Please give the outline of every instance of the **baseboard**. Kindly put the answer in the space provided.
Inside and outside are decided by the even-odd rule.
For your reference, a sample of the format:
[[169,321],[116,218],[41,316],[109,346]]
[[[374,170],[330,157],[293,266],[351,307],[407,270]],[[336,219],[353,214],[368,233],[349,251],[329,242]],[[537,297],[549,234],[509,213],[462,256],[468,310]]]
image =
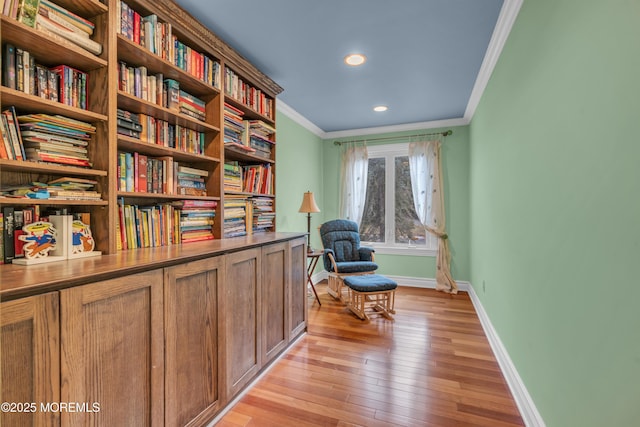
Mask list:
[[491,322],[478,297],[473,287],[469,282],[468,287],[468,292],[475,309],[485,333],[507,383],[511,391],[526,426],[531,427],[545,427],[545,424],[524,384]]
[[239,393],[235,398],[224,407],[222,411],[217,414],[214,419],[207,424],[206,427],[213,427],[249,392],[257,382],[261,380],[277,363],[281,359],[287,354],[289,350],[299,342],[307,334],[304,332],[288,345],[276,358],[269,362],[269,365]]
[[320,281],[328,279],[328,273],[326,270],[322,270],[312,275],[311,277],[314,284],[319,282]]

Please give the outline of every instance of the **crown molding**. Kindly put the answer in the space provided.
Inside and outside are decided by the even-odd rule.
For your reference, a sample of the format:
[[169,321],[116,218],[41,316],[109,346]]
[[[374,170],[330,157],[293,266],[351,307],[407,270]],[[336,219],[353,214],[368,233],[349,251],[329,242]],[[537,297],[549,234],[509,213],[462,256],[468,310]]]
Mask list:
[[276,111],[285,115],[295,122],[320,138],[324,138],[325,132],[320,128],[306,118],[280,99],[276,98]]
[[470,123],[493,71],[495,67],[521,7],[523,0],[505,0],[501,9],[499,16],[486,52],[473,88],[463,117]]

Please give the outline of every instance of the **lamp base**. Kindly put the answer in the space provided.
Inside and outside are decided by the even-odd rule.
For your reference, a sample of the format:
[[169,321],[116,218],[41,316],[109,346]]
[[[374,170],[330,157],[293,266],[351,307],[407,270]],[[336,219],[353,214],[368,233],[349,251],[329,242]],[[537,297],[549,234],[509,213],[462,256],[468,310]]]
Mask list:
[[307,253],[313,253],[314,251],[314,249],[310,246],[308,246],[307,249]]

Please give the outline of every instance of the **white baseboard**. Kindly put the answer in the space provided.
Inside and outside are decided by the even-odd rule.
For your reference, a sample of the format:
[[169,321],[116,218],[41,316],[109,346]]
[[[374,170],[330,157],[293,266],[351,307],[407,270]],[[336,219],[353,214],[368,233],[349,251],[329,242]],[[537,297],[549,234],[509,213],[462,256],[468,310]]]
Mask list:
[[546,427],[544,422],[516,369],[482,305],[480,300],[473,287],[469,282],[468,287],[468,292],[470,297],[491,347],[520,412],[524,422],[527,427]]
[[328,279],[328,273],[326,270],[322,270],[312,275],[311,277],[314,284],[326,279]]

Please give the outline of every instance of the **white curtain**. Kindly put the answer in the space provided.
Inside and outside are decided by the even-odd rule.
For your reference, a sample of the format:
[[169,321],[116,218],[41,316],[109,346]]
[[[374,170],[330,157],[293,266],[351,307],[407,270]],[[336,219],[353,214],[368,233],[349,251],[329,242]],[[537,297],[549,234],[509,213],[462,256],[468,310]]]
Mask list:
[[359,226],[362,219],[365,203],[367,183],[368,163],[368,157],[366,145],[360,145],[350,144],[344,148],[342,157],[341,178],[340,210],[341,218],[349,219],[355,221]]
[[444,195],[442,181],[440,148],[441,144],[440,140],[427,141],[413,142],[409,144],[409,161],[412,190],[416,212],[421,222],[427,230],[438,238],[438,252],[436,262],[436,289],[456,295],[458,288],[450,273],[450,255],[445,225]]

